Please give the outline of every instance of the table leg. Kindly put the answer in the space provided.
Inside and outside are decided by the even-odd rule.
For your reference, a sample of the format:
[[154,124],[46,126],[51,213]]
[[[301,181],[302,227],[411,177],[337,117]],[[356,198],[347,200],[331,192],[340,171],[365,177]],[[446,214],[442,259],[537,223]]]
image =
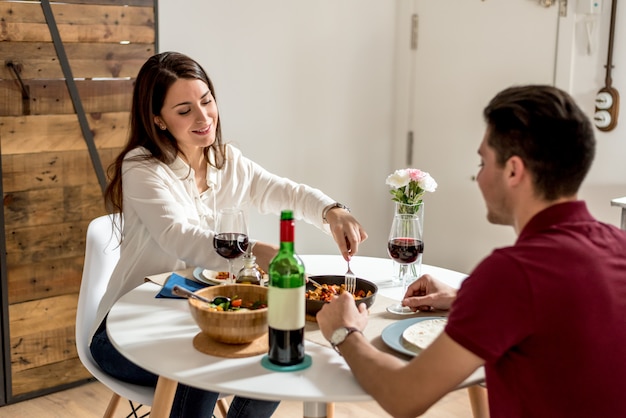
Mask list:
[[475,418],[489,418],[489,411],[488,402],[487,389],[477,384],[468,387],[467,389],[469,397],[472,410],[472,416]]
[[304,418],[327,418],[328,403],[322,402],[304,402],[303,406],[304,412],[303,414]]
[[177,382],[173,380],[160,376],[157,382],[153,403],[150,414],[150,418],[167,418],[169,417],[177,386]]

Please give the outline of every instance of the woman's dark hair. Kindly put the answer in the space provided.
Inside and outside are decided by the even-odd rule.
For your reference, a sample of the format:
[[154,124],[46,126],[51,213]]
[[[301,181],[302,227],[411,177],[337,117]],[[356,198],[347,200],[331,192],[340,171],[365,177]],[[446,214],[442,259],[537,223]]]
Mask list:
[[[130,151],[138,147],[145,147],[152,155],[139,157],[138,159],[156,160],[168,164],[172,163],[182,152],[173,136],[166,130],[157,129],[154,120],[154,116],[159,116],[167,93],[172,84],[179,79],[195,79],[202,80],[209,88],[211,94],[215,100],[216,94],[212,83],[204,69],[195,61],[184,54],[173,52],[165,52],[153,56],[146,61],[140,70],[135,81],[134,86],[130,119],[130,132],[128,141],[116,159],[108,168],[108,173],[111,180],[105,192],[105,204],[109,212],[117,212],[122,213],[123,207],[122,172],[122,165],[126,155]],[[221,125],[219,119],[216,125],[216,138],[212,145],[204,149],[205,157],[210,164],[219,169],[224,166],[224,150],[221,134]],[[213,151],[212,159],[210,151],[212,147]]]
[[590,168],[595,154],[595,140],[593,128],[589,119],[577,105],[569,94],[552,86],[542,85],[529,85],[508,88],[497,94],[486,107],[483,113],[488,125],[488,135],[487,142],[495,151],[498,164],[503,165],[512,156],[519,156],[532,174],[536,190],[545,200],[554,200],[560,197],[576,194]]

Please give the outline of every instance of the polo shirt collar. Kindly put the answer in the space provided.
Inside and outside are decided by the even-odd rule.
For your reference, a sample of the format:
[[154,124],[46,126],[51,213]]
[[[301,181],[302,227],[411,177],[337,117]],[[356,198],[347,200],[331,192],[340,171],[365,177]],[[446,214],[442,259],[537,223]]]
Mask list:
[[526,237],[559,224],[565,223],[584,222],[593,221],[594,217],[590,214],[584,201],[579,200],[575,201],[560,203],[550,206],[536,214],[525,226],[518,237],[517,242],[521,241]]

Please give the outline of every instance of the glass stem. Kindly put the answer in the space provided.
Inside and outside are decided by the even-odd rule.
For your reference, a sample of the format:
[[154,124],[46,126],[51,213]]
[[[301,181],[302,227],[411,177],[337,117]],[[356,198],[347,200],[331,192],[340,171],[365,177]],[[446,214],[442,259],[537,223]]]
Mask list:
[[407,280],[408,266],[410,265],[405,264],[401,264],[400,266],[400,270],[399,270],[402,289],[402,292],[401,301],[407,289]]

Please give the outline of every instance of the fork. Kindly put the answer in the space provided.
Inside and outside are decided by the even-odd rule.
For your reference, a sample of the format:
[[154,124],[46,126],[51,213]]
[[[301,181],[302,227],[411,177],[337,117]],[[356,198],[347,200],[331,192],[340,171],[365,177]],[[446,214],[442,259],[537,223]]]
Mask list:
[[349,293],[354,294],[356,291],[356,276],[352,271],[350,267],[350,263],[351,262],[347,261],[348,269],[344,277],[344,283],[346,291],[351,292]]

